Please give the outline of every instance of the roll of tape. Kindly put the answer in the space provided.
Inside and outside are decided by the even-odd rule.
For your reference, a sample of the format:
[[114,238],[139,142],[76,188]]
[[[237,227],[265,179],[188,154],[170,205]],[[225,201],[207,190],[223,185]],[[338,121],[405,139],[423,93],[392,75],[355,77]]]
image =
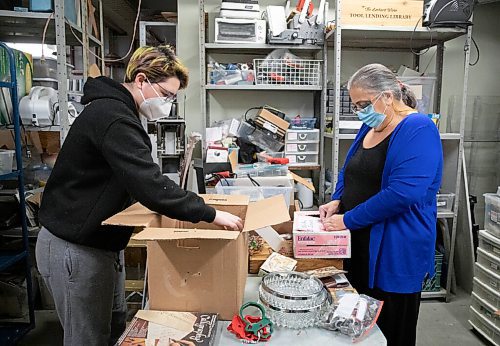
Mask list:
[[240,69],[243,71],[245,71],[249,69],[249,68],[248,64],[241,64]]

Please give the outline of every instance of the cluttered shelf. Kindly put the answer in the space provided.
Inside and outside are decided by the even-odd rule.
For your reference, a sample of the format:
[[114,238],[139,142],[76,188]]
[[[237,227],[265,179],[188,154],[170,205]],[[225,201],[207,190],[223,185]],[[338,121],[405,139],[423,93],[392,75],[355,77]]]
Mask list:
[[[408,26],[401,27],[381,26],[364,26],[346,25],[341,27],[342,45],[345,48],[377,49],[402,50],[412,49],[416,51],[422,50],[439,43],[448,41],[466,34],[466,29],[458,28],[436,28],[418,27],[416,28]],[[334,40],[329,40],[327,44],[332,45]]]
[[244,44],[234,44],[212,43],[205,43],[204,47],[206,51],[211,52],[218,53],[239,54],[260,53],[264,53],[276,49],[287,49],[293,51],[298,51],[306,53],[313,53],[321,51],[323,47],[318,45],[308,45],[310,44],[299,45],[255,44],[250,43]]
[[322,90],[322,86],[311,85],[313,86],[308,86],[278,85],[206,85],[205,90],[255,90],[278,91],[318,91]]
[[[55,44],[57,34],[55,28],[55,22],[54,17],[51,13],[29,12],[18,12],[14,11],[0,10],[0,41],[22,43],[34,43],[42,41],[42,36],[46,23],[49,22],[45,37],[45,44]],[[68,45],[80,45],[80,43],[72,33],[78,34],[81,41],[82,29],[67,19],[66,24],[66,41]],[[103,43],[94,36],[89,33],[89,43],[93,46],[98,46]]]

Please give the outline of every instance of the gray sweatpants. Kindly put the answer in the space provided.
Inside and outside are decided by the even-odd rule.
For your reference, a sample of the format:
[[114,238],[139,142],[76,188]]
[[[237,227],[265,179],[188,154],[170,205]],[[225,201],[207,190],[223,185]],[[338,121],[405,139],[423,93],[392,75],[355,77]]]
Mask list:
[[92,345],[101,346],[114,344],[123,332],[126,325],[125,278],[123,251],[119,252],[107,251],[70,243],[55,236],[43,227],[39,234],[36,246],[36,257],[38,268],[43,279],[54,299],[57,313],[64,330],[64,346]]

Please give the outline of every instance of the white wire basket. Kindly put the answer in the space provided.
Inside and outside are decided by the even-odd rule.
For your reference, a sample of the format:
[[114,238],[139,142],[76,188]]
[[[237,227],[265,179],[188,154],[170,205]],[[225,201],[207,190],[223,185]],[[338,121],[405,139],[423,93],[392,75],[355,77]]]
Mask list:
[[258,85],[282,85],[305,86],[321,86],[321,70],[322,60],[290,59],[254,59],[254,66],[256,78],[254,82]]

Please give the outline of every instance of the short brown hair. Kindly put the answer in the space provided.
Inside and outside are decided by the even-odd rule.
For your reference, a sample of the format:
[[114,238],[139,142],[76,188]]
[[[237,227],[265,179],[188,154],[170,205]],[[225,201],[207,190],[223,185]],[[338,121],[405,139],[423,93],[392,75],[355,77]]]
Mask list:
[[188,70],[178,58],[171,47],[167,45],[162,45],[160,46],[143,46],[137,49],[133,54],[126,68],[126,73],[125,82],[131,82],[135,80],[138,73],[144,73],[150,82],[156,83],[172,77],[178,78],[180,82],[180,89],[183,89],[187,87],[189,79],[188,74]]

